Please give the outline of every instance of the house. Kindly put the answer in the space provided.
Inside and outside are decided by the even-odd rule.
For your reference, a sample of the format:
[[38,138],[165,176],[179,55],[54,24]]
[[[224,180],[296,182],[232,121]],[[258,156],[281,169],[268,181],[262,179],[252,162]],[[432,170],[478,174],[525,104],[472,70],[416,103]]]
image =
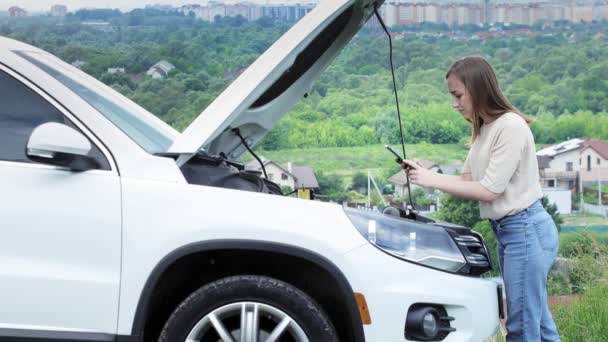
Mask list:
[[160,79],[164,78],[168,76],[171,70],[175,69],[175,66],[169,62],[164,60],[162,60],[155,64],[147,70],[146,75],[150,76],[155,79]]
[[[290,161],[286,166],[282,166],[270,160],[261,157],[269,180],[281,186],[287,186],[294,190],[299,189],[308,189],[317,190],[319,185],[313,170],[311,167],[303,166],[293,166]],[[245,169],[252,171],[263,172],[260,163],[255,159],[245,164]]]
[[552,188],[543,188],[542,191],[543,196],[547,197],[550,204],[555,204],[559,213],[563,215],[570,215],[572,212],[572,195],[571,191],[566,189]]
[[119,67],[112,67],[114,68],[109,68],[107,69],[107,73],[111,74],[124,73],[125,73],[125,68]]
[[541,186],[544,188],[559,188],[577,191],[579,176],[584,184],[587,183],[597,184],[598,176],[603,183],[608,183],[608,143],[598,139],[581,139],[577,138],[544,148],[537,152],[537,157],[539,166]]
[[542,149],[537,152],[537,159],[539,163],[541,187],[546,188],[576,189],[577,183],[577,179],[579,168],[579,160],[580,152],[585,142],[583,139],[576,138],[554,145]]
[[224,78],[230,79],[234,79],[244,72],[247,68],[248,67],[243,67],[235,71],[228,71],[224,72]]
[[51,13],[50,11],[51,16],[61,17],[65,17],[67,13],[67,6],[63,5],[53,5],[51,8]]
[[26,17],[28,14],[26,10],[22,8],[15,6],[11,6],[8,11],[10,17]]
[[580,171],[580,176],[584,185],[595,185],[598,183],[598,179],[603,184],[608,184],[608,143],[598,139],[587,139],[585,144],[581,151],[579,159]]
[[86,66],[87,62],[81,60],[77,60],[73,62],[72,61],[71,65],[79,69],[81,69],[85,64]]
[[311,189],[315,190],[319,189],[319,185],[314,172],[313,168],[306,166],[291,166],[291,163],[288,163],[288,168],[295,177],[295,189]]
[[[401,170],[395,174],[388,178],[387,181],[395,186],[395,195],[400,197],[407,193],[407,178],[405,173]],[[431,161],[425,160],[417,160],[422,166],[430,170],[440,173],[444,173],[439,165]],[[418,186],[416,185],[412,185],[411,188]]]

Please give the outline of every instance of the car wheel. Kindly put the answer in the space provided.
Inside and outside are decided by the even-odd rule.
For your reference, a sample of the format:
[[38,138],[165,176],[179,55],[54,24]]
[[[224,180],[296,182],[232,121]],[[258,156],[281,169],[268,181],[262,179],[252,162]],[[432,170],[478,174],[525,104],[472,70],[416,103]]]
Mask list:
[[159,338],[159,342],[189,342],[193,341],[210,342],[338,342],[337,334],[331,322],[318,304],[310,297],[300,290],[291,285],[279,280],[264,276],[247,275],[224,278],[206,285],[196,291],[183,301],[172,314],[165,325]]

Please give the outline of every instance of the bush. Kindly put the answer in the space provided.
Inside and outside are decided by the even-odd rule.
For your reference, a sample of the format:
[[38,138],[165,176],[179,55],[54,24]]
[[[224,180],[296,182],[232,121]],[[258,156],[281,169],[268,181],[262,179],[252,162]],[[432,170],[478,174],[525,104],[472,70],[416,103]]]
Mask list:
[[557,227],[559,233],[560,231],[561,233],[561,225],[563,222],[563,218],[561,217],[556,204],[550,204],[548,198],[549,197],[543,196],[541,200],[541,203],[547,212],[549,213]]
[[550,273],[548,281],[548,291],[550,295],[560,295],[582,293],[602,282],[608,281],[608,234],[595,234],[589,231],[579,231],[581,232],[562,234],[560,237],[560,255],[566,258],[561,261],[568,265],[558,270],[555,269]]
[[492,229],[488,220],[484,220],[477,223],[473,228],[473,230],[481,234],[485,240],[491,260],[492,270],[488,276],[496,276],[500,275],[499,263],[497,249],[497,242],[495,234]]
[[285,195],[293,192],[293,190],[291,186],[285,185],[281,185],[280,187],[283,194]]
[[570,276],[572,287],[572,293],[582,293],[595,286],[599,283],[608,281],[608,257],[604,255],[597,257],[590,255],[583,255],[574,259]]
[[564,257],[568,258],[572,258],[585,255],[589,255],[593,257],[599,257],[608,254],[608,234],[597,234],[587,230],[582,230],[574,233],[561,234],[560,239],[559,254]]
[[566,295],[571,295],[573,292],[573,286],[570,277],[570,273],[558,272],[550,272],[547,281],[547,292],[549,296]]

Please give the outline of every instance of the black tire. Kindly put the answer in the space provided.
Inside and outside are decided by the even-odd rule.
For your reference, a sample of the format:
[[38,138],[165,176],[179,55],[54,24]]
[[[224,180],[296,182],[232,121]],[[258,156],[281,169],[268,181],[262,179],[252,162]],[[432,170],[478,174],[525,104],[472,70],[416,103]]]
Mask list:
[[[253,275],[243,275],[224,278],[205,285],[193,293],[176,308],[164,326],[159,338],[159,342],[184,342],[188,334],[201,319],[216,309],[232,303],[249,302],[261,303],[277,309],[290,316],[302,329],[310,342],[338,342],[337,334],[333,325],[322,309],[312,298],[292,285],[270,277]],[[208,342],[204,338],[201,342]],[[279,341],[285,341],[282,337]]]

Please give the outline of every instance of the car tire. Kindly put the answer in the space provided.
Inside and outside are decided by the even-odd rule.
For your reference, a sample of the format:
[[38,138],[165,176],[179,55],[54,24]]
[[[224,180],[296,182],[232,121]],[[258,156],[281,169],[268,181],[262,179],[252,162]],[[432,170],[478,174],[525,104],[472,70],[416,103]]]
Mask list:
[[[186,298],[175,310],[166,323],[159,337],[159,342],[183,342],[190,339],[203,342],[232,341],[243,342],[256,341],[263,342],[267,340],[277,341],[314,342],[338,342],[338,337],[335,328],[320,306],[309,296],[302,291],[287,283],[270,277],[253,275],[244,275],[224,278],[205,285]],[[276,339],[268,339],[274,334]],[[276,335],[281,331],[280,338]],[[252,320],[258,323],[252,325]],[[256,335],[255,340],[250,337]]]

